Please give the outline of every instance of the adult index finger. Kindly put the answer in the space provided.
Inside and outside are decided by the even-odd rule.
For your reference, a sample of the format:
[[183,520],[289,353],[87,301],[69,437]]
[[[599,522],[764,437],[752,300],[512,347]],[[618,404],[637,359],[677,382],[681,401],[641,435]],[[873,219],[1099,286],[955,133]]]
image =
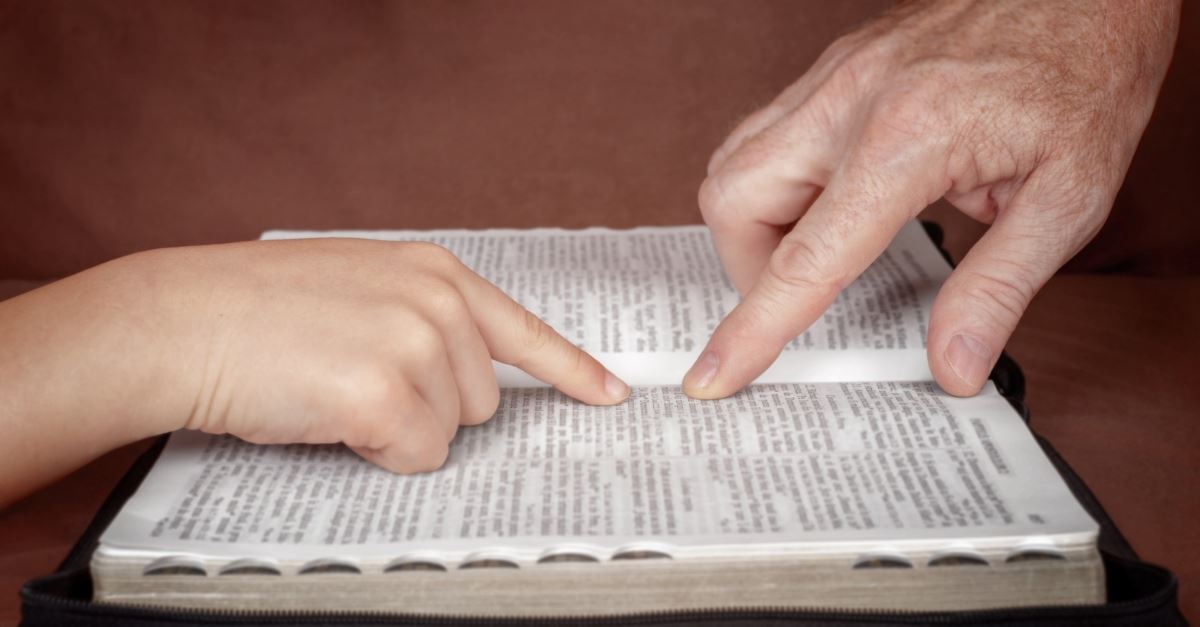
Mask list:
[[899,159],[882,168],[859,156],[835,175],[829,186],[774,250],[753,288],[719,325],[699,359],[684,378],[685,393],[697,398],[723,398],[746,386],[771,365],[785,345],[814,322],[829,307],[845,285],[857,278],[885,249],[904,224],[940,195],[934,163],[914,158]]

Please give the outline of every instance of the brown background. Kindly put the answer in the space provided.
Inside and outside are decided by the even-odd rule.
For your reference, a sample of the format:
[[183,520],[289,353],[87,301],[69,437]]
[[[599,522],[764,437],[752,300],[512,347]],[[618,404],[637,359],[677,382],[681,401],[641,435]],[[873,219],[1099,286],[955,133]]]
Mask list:
[[[399,228],[672,224],[699,221],[694,198],[709,154],[737,121],[801,75],[828,43],[888,2],[695,1],[378,3],[288,2],[0,2],[0,279],[48,280],[129,252],[155,247],[253,238],[267,228]],[[1057,277],[1034,304],[1010,347],[1029,372],[1035,427],[1050,437],[1091,484],[1142,553],[1182,574],[1188,612],[1198,617],[1197,465],[1200,323],[1200,215],[1193,190],[1200,145],[1200,19],[1185,7],[1183,30],[1159,105],[1107,227],[1068,270],[1109,273]],[[22,579],[51,569],[130,456],[127,452],[112,455],[0,515],[0,620],[15,618],[15,590]],[[950,227],[950,249],[961,254],[981,229],[940,205],[929,213]],[[0,297],[27,284],[0,283]]]
[[[800,76],[830,41],[890,3],[876,2],[703,1],[639,2],[170,2],[0,2],[0,248],[0,277],[53,278],[138,249],[253,238],[267,228],[416,228],[452,226],[629,225],[697,222],[695,195],[709,154],[737,121]],[[1200,256],[1189,253],[1200,224],[1192,187],[1199,145],[1200,23],[1186,9],[1176,62],[1113,219],[1078,267],[1160,272],[1200,272]]]

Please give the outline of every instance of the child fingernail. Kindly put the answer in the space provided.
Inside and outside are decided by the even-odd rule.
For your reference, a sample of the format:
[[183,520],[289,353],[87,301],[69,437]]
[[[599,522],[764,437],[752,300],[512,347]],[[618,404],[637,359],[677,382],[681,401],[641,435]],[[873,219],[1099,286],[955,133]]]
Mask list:
[[615,401],[620,401],[625,399],[629,394],[629,389],[626,384],[610,372],[606,373],[605,384],[606,391],[609,397]]

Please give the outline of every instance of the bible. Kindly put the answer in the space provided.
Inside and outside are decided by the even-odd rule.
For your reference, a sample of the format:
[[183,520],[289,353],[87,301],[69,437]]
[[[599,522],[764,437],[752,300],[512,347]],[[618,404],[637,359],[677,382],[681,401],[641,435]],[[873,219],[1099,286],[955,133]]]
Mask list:
[[1104,573],[1097,546],[1098,527],[1073,496],[1012,405],[991,382],[973,398],[949,397],[933,383],[924,346],[932,297],[951,269],[919,223],[913,221],[813,326],[794,339],[755,384],[724,400],[700,401],[686,397],[677,385],[717,324],[738,301],[703,226],[562,230],[267,232],[263,238],[358,237],[439,243],[606,365],[633,387],[629,400],[615,407],[590,407],[574,401],[513,368],[497,365],[502,402],[490,422],[460,430],[444,468],[415,476],[392,475],[336,445],[251,445],[231,437],[182,432],[172,435],[156,464],[101,537],[91,563],[95,600],[105,603],[167,607],[372,612],[481,617],[585,616],[740,608],[829,608],[896,611],[953,610],[1104,603]]

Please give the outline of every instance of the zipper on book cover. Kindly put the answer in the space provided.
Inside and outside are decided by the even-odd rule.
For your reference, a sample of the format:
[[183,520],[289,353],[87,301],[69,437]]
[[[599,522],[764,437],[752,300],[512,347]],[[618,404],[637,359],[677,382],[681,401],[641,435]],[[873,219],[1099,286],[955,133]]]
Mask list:
[[603,616],[499,616],[376,612],[263,610],[259,611],[111,605],[58,596],[26,587],[21,594],[27,604],[51,611],[77,612],[128,620],[167,621],[174,623],[234,624],[251,622],[257,624],[298,624],[351,625],[363,622],[385,625],[456,625],[491,626],[540,625],[548,627],[560,624],[603,626],[623,624],[648,625],[724,621],[770,621],[789,620],[828,624],[848,623],[924,625],[960,625],[1050,620],[1074,620],[1138,617],[1173,606],[1178,581],[1168,571],[1161,571],[1168,576],[1167,584],[1144,597],[1092,606],[1055,606],[938,612],[841,608],[819,608],[753,607],[641,612]]
[[625,625],[661,625],[729,621],[771,621],[788,620],[827,624],[848,623],[923,625],[966,625],[1048,620],[1080,620],[1138,616],[1165,608],[1172,599],[1171,591],[1165,590],[1143,599],[1100,606],[1072,606],[966,611],[947,613],[910,612],[825,608],[802,609],[786,608],[727,608],[618,614],[606,616],[525,616],[437,615],[358,612],[247,611],[116,606],[108,606],[52,597],[42,599],[36,594],[30,599],[49,609],[78,610],[94,615],[131,620],[168,621],[172,623],[225,624],[301,624],[350,625],[364,623],[387,625],[446,625],[491,626],[540,625],[548,627],[561,624],[594,626]]

